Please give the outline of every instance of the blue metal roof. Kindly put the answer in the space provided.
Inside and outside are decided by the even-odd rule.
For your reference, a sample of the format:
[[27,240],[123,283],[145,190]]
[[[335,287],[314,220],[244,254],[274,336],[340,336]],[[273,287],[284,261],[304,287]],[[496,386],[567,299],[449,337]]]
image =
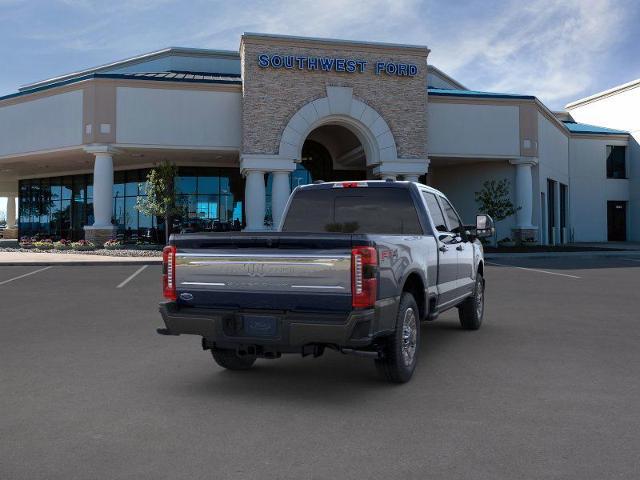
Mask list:
[[518,94],[502,93],[467,90],[432,88],[431,87],[427,89],[429,95],[442,96],[468,97],[497,98],[525,99],[532,100],[536,98],[535,96]]
[[602,127],[587,124],[568,121],[563,121],[564,125],[568,128],[571,133],[582,134],[594,134],[617,135],[626,135],[630,133],[622,130],[618,130]]
[[110,73],[94,73],[53,83],[7,95],[0,97],[0,101],[7,99],[19,97],[42,91],[91,79],[107,78],[110,79],[123,79],[144,80],[174,82],[199,83],[222,84],[242,84],[240,75],[228,74],[218,74],[194,72],[184,72],[171,71],[167,72],[151,72],[118,74]]

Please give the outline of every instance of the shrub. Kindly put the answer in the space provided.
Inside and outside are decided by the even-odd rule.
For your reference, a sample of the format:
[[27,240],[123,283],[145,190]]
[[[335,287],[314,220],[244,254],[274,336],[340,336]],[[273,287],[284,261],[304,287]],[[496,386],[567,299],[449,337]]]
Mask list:
[[30,237],[24,236],[20,238],[19,244],[21,248],[28,249],[34,248],[32,238]]
[[113,239],[111,239],[106,241],[103,245],[105,249],[109,250],[113,250],[120,249],[123,247],[123,242]]
[[74,250],[85,251],[90,251],[95,250],[96,246],[93,243],[86,240],[80,240],[76,242],[72,242],[72,247]]
[[53,247],[56,250],[70,250],[72,247],[72,242],[69,240],[61,239],[60,241],[54,242]]
[[51,239],[44,239],[42,240],[38,240],[33,242],[33,247],[38,249],[45,250],[50,250],[54,248],[54,247],[53,243]]

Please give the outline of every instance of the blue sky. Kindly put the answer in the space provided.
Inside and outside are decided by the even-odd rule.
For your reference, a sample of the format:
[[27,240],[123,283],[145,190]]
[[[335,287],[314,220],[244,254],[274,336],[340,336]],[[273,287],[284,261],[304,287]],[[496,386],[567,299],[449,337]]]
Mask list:
[[552,109],[560,108],[569,101],[640,77],[637,47],[640,42],[640,2],[620,0],[436,1],[399,0],[284,0],[280,1],[152,0],[0,0],[0,95],[13,92],[19,85],[169,46],[237,49],[241,32],[248,31],[420,44],[425,44],[433,50],[428,60],[472,89],[535,94]]

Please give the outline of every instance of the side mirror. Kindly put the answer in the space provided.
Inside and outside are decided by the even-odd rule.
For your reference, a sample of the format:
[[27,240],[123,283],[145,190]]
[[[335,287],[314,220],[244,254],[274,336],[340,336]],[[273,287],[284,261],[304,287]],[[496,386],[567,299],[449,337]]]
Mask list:
[[475,233],[476,237],[481,238],[489,237],[493,236],[495,232],[495,228],[493,220],[489,215],[483,214],[477,214],[476,219]]

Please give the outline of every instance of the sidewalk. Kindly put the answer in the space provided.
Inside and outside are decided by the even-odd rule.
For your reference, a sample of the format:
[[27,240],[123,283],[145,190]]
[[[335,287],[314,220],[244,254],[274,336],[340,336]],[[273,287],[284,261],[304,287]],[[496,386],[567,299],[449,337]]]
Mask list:
[[485,252],[485,258],[489,260],[493,259],[516,258],[533,258],[537,259],[544,258],[555,258],[567,256],[572,257],[627,257],[635,259],[640,257],[640,242],[602,242],[598,243],[594,242],[584,243],[569,243],[564,246],[571,247],[582,247],[586,249],[595,249],[600,248],[609,250],[558,251],[542,251],[520,252]]
[[488,260],[494,260],[510,258],[528,258],[535,259],[550,258],[571,257],[618,257],[638,259],[640,260],[640,250],[618,250],[614,251],[588,251],[566,252],[541,252],[519,253],[486,253],[484,257]]
[[0,252],[0,266],[30,266],[53,265],[148,265],[162,264],[162,256],[154,257],[136,257],[110,256],[90,254],[72,254],[20,252]]

